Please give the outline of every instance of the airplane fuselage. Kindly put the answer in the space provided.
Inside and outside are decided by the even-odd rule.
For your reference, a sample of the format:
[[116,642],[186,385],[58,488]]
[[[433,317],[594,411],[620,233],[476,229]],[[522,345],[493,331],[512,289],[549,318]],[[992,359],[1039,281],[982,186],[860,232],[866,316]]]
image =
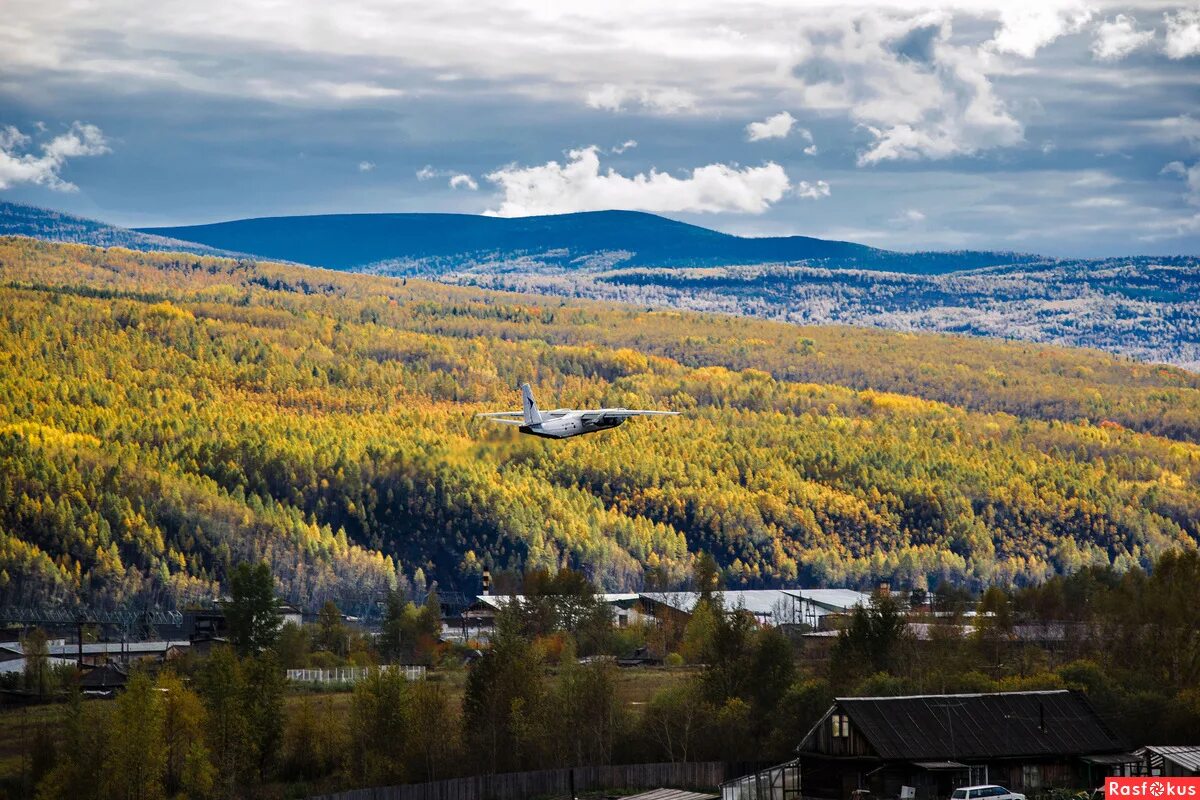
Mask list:
[[543,412],[539,410],[530,385],[526,382],[520,386],[524,408],[520,411],[485,412],[478,415],[498,424],[517,426],[520,433],[552,439],[561,439],[614,428],[620,426],[630,417],[677,416],[679,412],[620,408],[609,408],[580,410],[572,409],[559,409]]
[[584,419],[581,414],[573,413],[560,417],[546,420],[539,424],[521,425],[518,429],[521,433],[548,438],[558,439],[611,429],[623,424],[625,419],[602,418],[598,420],[592,420]]

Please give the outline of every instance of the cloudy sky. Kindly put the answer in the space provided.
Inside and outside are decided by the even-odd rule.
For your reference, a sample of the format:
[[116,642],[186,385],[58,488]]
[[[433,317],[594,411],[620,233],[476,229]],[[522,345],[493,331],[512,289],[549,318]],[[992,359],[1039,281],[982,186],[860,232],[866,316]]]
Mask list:
[[142,0],[5,0],[0,36],[0,198],[52,207],[125,225],[183,224],[253,216],[339,212],[446,211],[514,216],[606,208],[641,209],[745,235],[815,234],[901,249],[999,248],[1067,255],[1200,252],[1200,5],[1049,0],[939,3],[695,2],[419,2],[292,0]]

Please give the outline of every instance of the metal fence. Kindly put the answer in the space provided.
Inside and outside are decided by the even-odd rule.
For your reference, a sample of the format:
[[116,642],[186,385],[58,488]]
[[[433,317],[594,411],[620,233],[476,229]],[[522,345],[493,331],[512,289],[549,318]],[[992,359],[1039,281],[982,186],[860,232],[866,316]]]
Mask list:
[[287,677],[289,681],[302,683],[325,684],[346,684],[351,685],[369,676],[373,669],[382,672],[402,672],[405,678],[410,681],[424,680],[427,667],[412,665],[384,665],[377,667],[349,667],[325,670],[317,669],[287,669]]
[[715,789],[729,773],[725,762],[694,762],[596,766],[476,776],[419,784],[369,788],[313,797],[308,800],[526,800],[533,797],[568,794],[573,788],[576,792],[602,789],[619,790],[649,789],[663,787]]
[[800,765],[797,759],[720,784],[722,800],[801,800],[801,786]]

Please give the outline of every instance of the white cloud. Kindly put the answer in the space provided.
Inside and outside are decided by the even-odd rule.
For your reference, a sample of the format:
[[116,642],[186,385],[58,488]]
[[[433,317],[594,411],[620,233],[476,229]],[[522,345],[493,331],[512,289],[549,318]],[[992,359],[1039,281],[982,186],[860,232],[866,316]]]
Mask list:
[[1106,21],[1097,26],[1095,37],[1091,46],[1091,51],[1096,59],[1104,61],[1116,61],[1124,58],[1136,50],[1150,43],[1155,38],[1153,29],[1141,31],[1137,29],[1136,18],[1118,13],[1112,21]]
[[1180,161],[1174,161],[1167,164],[1163,169],[1161,174],[1171,174],[1178,175],[1184,178],[1186,182],[1187,190],[1184,196],[1187,201],[1194,205],[1200,205],[1200,160],[1189,167]]
[[638,146],[638,142],[632,139],[628,139],[620,145],[614,146],[611,150],[612,153],[617,154],[621,154]]
[[741,168],[725,164],[715,164],[694,168],[686,178],[653,170],[627,177],[611,169],[601,173],[598,147],[590,146],[569,151],[566,163],[551,161],[541,166],[523,167],[513,165],[494,171],[485,177],[501,189],[504,197],[499,207],[485,213],[505,217],[616,209],[658,212],[727,212],[757,214],[765,211],[788,192],[790,182],[783,167],[771,162],[762,166]]
[[1167,27],[1164,51],[1170,59],[1181,59],[1200,54],[1200,8],[1182,9],[1176,14],[1164,14],[1164,19]]
[[784,111],[757,122],[751,122],[746,127],[747,139],[752,142],[766,139],[785,138],[791,132],[796,120],[789,112]]
[[873,137],[869,146],[859,154],[858,163],[862,167],[890,160],[940,158],[974,154],[982,150],[1015,145],[1023,141],[1023,128],[997,96],[988,74],[996,55],[981,48],[951,43],[952,32],[948,16],[940,11],[908,16],[873,13],[829,23],[829,27],[810,37],[792,70],[800,83],[800,103],[815,111],[843,111]]
[[298,83],[290,75],[256,77],[245,81],[243,89],[251,96],[281,103],[308,104],[324,105],[329,103],[340,104],[355,103],[401,97],[407,94],[404,90],[366,82],[315,80]]
[[376,168],[376,163],[366,160],[358,162],[357,168],[359,172],[370,172]]
[[478,184],[470,174],[435,168],[427,164],[415,173],[419,181],[427,181],[437,178],[448,177],[448,184],[451,189],[465,188],[473,191],[479,189]]
[[30,141],[30,137],[24,134],[14,126],[6,126],[0,129],[0,151],[6,152],[25,147]]
[[589,91],[585,97],[586,106],[592,108],[616,112],[622,110],[622,104],[627,100],[627,91],[613,84],[607,84],[601,87]]
[[53,190],[70,192],[78,190],[75,185],[61,178],[60,173],[71,158],[101,155],[111,151],[100,129],[94,125],[74,122],[68,131],[41,144],[39,155],[25,151],[33,140],[11,125],[0,129],[0,190],[24,183],[43,185]]
[[319,81],[314,83],[312,88],[315,93],[323,94],[337,100],[350,101],[398,97],[404,96],[406,91],[392,87],[386,87],[364,82],[339,82]]
[[889,220],[894,224],[901,225],[914,225],[922,222],[926,220],[926,214],[918,209],[906,209]]
[[1189,235],[1200,230],[1200,212],[1189,217],[1179,217],[1156,219],[1139,227],[1151,230],[1151,233],[1138,236],[1139,241],[1155,242]]
[[818,152],[813,135],[809,129],[801,128],[796,131],[808,144],[803,149],[803,153],[807,155],[814,155]]
[[1128,205],[1128,201],[1124,199],[1110,196],[1098,196],[1086,198],[1072,202],[1071,205],[1078,208],[1111,208],[1122,207]]
[[1094,13],[1087,5],[1076,0],[1012,0],[1000,6],[1000,18],[1001,26],[989,44],[996,52],[1013,54],[1026,58],[1033,58],[1040,48],[1051,43],[1061,36],[1079,32],[1090,20]]
[[588,107],[607,111],[618,112],[635,107],[654,113],[672,114],[692,110],[696,104],[696,96],[689,91],[677,88],[631,88],[610,83],[586,92],[585,101]]
[[1085,188],[1106,188],[1120,184],[1121,180],[1105,172],[1086,172],[1070,183],[1071,186]]
[[1136,126],[1147,131],[1146,140],[1167,143],[1185,142],[1195,146],[1200,144],[1200,120],[1187,114],[1162,118],[1139,121]]
[[831,188],[829,183],[823,180],[819,180],[812,183],[805,181],[801,181],[797,183],[794,189],[794,194],[798,197],[808,199],[818,199],[831,196]]

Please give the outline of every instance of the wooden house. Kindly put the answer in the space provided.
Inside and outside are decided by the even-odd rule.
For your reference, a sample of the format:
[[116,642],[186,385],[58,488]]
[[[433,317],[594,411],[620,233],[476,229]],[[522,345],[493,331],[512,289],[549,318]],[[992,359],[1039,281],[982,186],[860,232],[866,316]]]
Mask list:
[[877,798],[913,797],[917,800],[947,799],[955,787],[996,783],[1017,792],[1029,794],[1051,787],[1093,788],[1107,775],[1121,773],[1138,758],[1126,751],[1126,744],[1095,712],[1082,694],[1066,690],[1020,692],[838,699],[798,746],[805,797],[848,798],[864,791]]

